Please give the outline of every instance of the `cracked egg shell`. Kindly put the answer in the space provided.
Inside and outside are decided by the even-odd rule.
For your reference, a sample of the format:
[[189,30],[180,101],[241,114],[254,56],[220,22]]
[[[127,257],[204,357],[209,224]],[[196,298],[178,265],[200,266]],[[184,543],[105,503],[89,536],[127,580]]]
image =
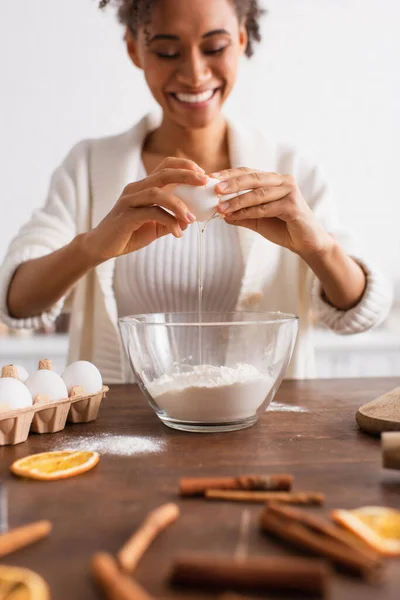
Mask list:
[[224,201],[228,201],[236,197],[252,191],[248,189],[234,193],[218,195],[215,189],[216,185],[220,183],[219,179],[210,178],[205,186],[194,186],[183,184],[176,186],[173,191],[173,194],[185,202],[190,211],[195,215],[198,221],[203,223],[209,221],[216,214],[219,203]]
[[219,202],[219,198],[215,190],[215,187],[220,181],[211,177],[205,186],[194,186],[183,184],[176,186],[173,191],[174,195],[184,201],[189,210],[194,214],[199,222],[205,222],[211,219],[214,215],[216,213]]

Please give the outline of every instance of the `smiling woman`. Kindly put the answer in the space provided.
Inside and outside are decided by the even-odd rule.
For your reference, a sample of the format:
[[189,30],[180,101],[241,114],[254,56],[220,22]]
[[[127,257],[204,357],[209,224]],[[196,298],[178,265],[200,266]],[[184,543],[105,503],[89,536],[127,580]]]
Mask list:
[[[251,57],[253,53],[253,44],[261,40],[259,20],[266,11],[259,7],[259,0],[232,0],[232,3],[237,13],[238,18],[240,22],[244,22],[248,37],[246,51],[246,55]],[[118,16],[121,23],[129,28],[133,35],[136,35],[141,25],[147,25],[151,23],[152,9],[158,0],[121,0],[116,4],[119,4]],[[100,8],[104,8],[113,1],[111,0],[101,0],[99,4]]]
[[[214,120],[231,91],[236,79],[239,56],[245,53],[249,56],[253,55],[254,43],[261,40],[259,20],[264,11],[259,7],[258,0],[237,0],[233,2],[216,0],[215,4],[207,3],[202,6],[192,2],[160,2],[156,0],[122,0],[119,4],[119,19],[126,28],[126,39],[130,56],[135,65],[144,70],[147,82],[153,95],[166,113],[171,113],[182,126],[203,127]],[[99,5],[104,8],[110,0],[103,0]]]
[[12,243],[0,273],[0,318],[13,327],[36,328],[56,318],[69,298],[71,314],[71,343],[69,363],[82,358],[97,364],[107,382],[124,382],[131,378],[118,331],[118,317],[141,313],[198,311],[197,264],[198,260],[197,227],[193,227],[194,218],[184,201],[173,193],[177,185],[206,186],[211,175],[221,182],[214,188],[221,201],[218,210],[221,217],[210,222],[206,232],[203,302],[204,311],[228,312],[252,308],[263,311],[277,309],[300,316],[300,332],[288,377],[314,376],[312,326],[315,317],[337,333],[346,334],[361,332],[382,322],[390,309],[391,287],[336,221],[328,188],[318,168],[290,148],[272,142],[264,132],[248,130],[224,117],[223,106],[235,84],[242,55],[251,56],[260,36],[261,3],[254,0],[116,0],[120,22],[125,26],[125,48],[134,66],[142,70],[149,89],[161,108],[161,116],[147,116],[126,133],[108,138],[83,141],[74,147],[53,177],[46,205],[34,214]]

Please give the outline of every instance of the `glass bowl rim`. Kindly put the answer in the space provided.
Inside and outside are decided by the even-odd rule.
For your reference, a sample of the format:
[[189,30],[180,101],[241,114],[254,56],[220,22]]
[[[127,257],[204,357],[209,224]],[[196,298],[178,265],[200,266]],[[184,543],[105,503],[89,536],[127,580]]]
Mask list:
[[[118,322],[122,324],[130,324],[136,327],[142,326],[146,327],[151,326],[176,327],[198,326],[205,327],[228,326],[255,325],[260,325],[281,324],[291,322],[299,322],[299,316],[289,313],[285,313],[278,311],[206,311],[202,312],[202,316],[206,319],[208,315],[230,315],[245,314],[259,316],[259,319],[238,321],[221,321],[209,322],[206,320],[199,321],[198,318],[199,313],[194,311],[179,311],[175,312],[143,313],[118,318]],[[195,315],[196,319],[191,322],[168,322],[146,321],[141,321],[140,318],[152,316],[156,317],[162,315]],[[268,315],[280,315],[280,318],[268,319]]]

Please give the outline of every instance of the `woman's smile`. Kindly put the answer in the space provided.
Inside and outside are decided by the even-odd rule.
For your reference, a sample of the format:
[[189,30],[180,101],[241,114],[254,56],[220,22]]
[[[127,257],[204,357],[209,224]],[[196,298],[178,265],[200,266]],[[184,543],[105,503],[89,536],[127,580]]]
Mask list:
[[196,92],[191,91],[179,92],[167,92],[168,96],[173,100],[175,104],[184,109],[195,110],[204,109],[209,107],[213,101],[217,100],[220,93],[221,87],[212,88]]

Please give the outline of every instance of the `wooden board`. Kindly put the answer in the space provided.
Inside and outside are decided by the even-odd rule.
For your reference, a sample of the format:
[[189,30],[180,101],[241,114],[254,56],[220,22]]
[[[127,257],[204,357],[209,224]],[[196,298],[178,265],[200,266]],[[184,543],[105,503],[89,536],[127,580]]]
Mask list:
[[400,386],[361,406],[356,413],[356,420],[359,426],[362,430],[375,435],[379,435],[385,431],[400,431]]
[[[328,515],[332,508],[355,508],[364,505],[381,505],[400,509],[400,473],[382,469],[380,441],[359,431],[354,419],[355,410],[368,398],[375,397],[400,384],[400,380],[379,379],[284,382],[276,398],[278,410],[267,411],[258,424],[248,429],[229,433],[198,434],[175,431],[167,428],[158,420],[137,388],[132,386],[112,386],[95,422],[69,426],[55,435],[31,435],[25,444],[0,448],[0,479],[8,486],[10,527],[41,519],[50,519],[55,525],[49,538],[3,559],[2,563],[30,568],[38,572],[49,582],[53,600],[100,600],[101,595],[92,584],[89,572],[90,559],[94,552],[101,550],[115,554],[150,510],[166,502],[177,502],[181,509],[181,518],[157,539],[138,565],[136,580],[159,600],[218,600],[222,594],[171,589],[166,580],[176,554],[195,551],[212,555],[233,556],[237,548],[242,515],[245,508],[250,512],[248,551],[250,556],[279,556],[298,555],[297,551],[260,532],[259,519],[263,506],[204,500],[200,498],[180,498],[177,494],[179,477],[235,475],[242,473],[293,473],[295,490],[315,490],[327,494],[326,506],[309,509],[315,514]],[[101,458],[99,464],[86,474],[65,481],[45,482],[17,479],[10,474],[8,468],[13,461],[31,453],[86,445],[90,448],[98,441]],[[335,575],[329,600],[399,600],[400,578],[400,561],[394,560],[388,562],[388,571],[384,583],[377,588],[341,574]],[[115,444],[115,454],[101,453],[101,444]],[[267,600],[282,600],[283,596],[271,592]],[[285,600],[299,599],[299,595],[286,594]]]

